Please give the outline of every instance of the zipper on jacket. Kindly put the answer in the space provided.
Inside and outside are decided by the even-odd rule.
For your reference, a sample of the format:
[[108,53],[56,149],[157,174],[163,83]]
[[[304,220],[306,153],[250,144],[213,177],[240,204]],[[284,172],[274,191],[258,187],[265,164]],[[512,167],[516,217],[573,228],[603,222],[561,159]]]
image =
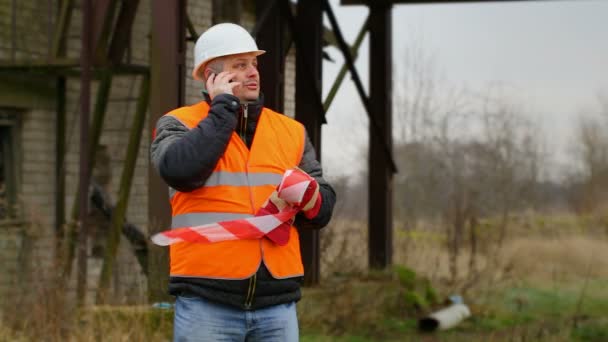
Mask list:
[[241,137],[245,145],[249,148],[247,141],[247,130],[248,110],[248,104],[246,103],[244,104],[243,105],[243,118],[241,121]]
[[[251,185],[249,182],[249,164],[250,152],[247,157],[246,168],[246,172],[248,181],[249,189],[249,194],[252,213],[255,214],[255,207],[253,198],[253,194],[251,189]],[[243,116],[245,124],[245,130],[244,128],[245,133],[244,135],[243,142],[249,151],[251,149],[246,140],[247,132],[247,126],[248,108],[248,104],[246,103],[244,104],[243,105]],[[253,138],[251,144],[251,146],[253,142]]]
[[245,309],[250,309],[251,307],[255,292],[256,281],[257,277],[257,273],[256,272],[249,280],[249,286],[247,296],[244,305]]
[[[249,279],[249,284],[247,296],[244,305],[245,309],[250,309],[254,298],[257,279],[257,273],[253,273],[255,274]],[[247,148],[250,149],[250,147],[247,141],[247,129],[248,109],[248,105],[246,102],[243,106],[243,123],[241,133],[242,131],[242,139]],[[251,188],[249,188],[249,192],[251,204],[252,212],[254,208],[253,194],[252,196]],[[246,167],[247,179],[249,176],[249,160],[247,160]]]

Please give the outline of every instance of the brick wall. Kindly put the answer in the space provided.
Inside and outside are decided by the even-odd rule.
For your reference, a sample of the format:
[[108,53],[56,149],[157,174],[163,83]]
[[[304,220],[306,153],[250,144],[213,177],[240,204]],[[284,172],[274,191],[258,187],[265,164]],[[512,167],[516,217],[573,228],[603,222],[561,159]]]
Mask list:
[[296,117],[295,116],[295,82],[296,78],[295,71],[295,64],[296,60],[295,49],[293,46],[289,51],[289,52],[286,58],[285,69],[285,75],[284,92],[285,96],[284,107],[284,114],[292,118]]
[[0,0],[0,59],[10,59],[14,56],[18,60],[31,60],[41,57],[46,56],[50,47],[50,32],[49,28],[52,27],[53,18],[48,15],[49,9],[54,12],[54,6],[48,1],[15,1],[16,5],[13,9],[11,5],[12,0]]
[[[188,14],[198,35],[202,34],[207,29],[211,26],[212,20],[212,1],[188,1]],[[201,90],[203,89],[201,82],[192,79],[191,74],[194,62],[193,51],[195,42],[189,41],[187,45],[186,60],[186,65],[185,104],[193,104],[202,100]]]
[[[31,107],[21,108],[20,148],[22,157],[20,168],[22,172],[19,187],[24,217],[35,245],[31,246],[33,264],[44,270],[51,270],[54,251],[54,196],[56,189],[54,182],[55,154],[55,114],[53,106],[40,107],[33,103]],[[116,76],[113,81],[100,143],[106,151],[108,165],[101,165],[109,176],[107,188],[113,201],[116,201],[130,130],[134,116],[141,77],[133,76]],[[0,25],[3,38],[0,42],[0,59],[11,59],[14,55],[18,61],[46,58],[48,51],[48,23],[30,18],[46,18],[48,7],[37,7],[31,2],[17,2],[16,19],[19,39],[12,43],[12,0],[0,0]],[[80,78],[69,78],[67,84],[67,113],[65,171],[66,179],[66,218],[70,215],[77,188],[79,164],[79,102]],[[137,302],[145,299],[145,279],[140,272],[140,268],[130,250],[128,240],[122,239],[116,264],[115,278],[112,283],[113,293],[113,302]],[[145,230],[147,221],[147,176],[149,133],[144,129],[132,185],[127,217],[130,222]],[[130,58],[132,63],[147,64],[149,52],[150,10],[148,1],[142,1],[135,20]],[[80,3],[76,2],[68,35],[67,56],[75,58],[79,56],[81,19]],[[12,234],[5,234],[6,240],[0,243],[12,247],[13,252],[3,253],[0,257],[9,267],[22,248],[18,232],[24,229],[14,228]],[[100,258],[90,258],[88,284],[92,296],[95,290],[101,265]],[[0,297],[15,289],[9,286],[18,275],[2,272],[0,279]],[[96,99],[98,81],[93,81],[91,92],[91,111]],[[91,223],[91,227],[105,224],[98,214],[99,224]],[[73,280],[69,285],[70,289],[76,288]],[[0,106],[12,106],[3,102]],[[96,168],[94,175],[100,174]]]

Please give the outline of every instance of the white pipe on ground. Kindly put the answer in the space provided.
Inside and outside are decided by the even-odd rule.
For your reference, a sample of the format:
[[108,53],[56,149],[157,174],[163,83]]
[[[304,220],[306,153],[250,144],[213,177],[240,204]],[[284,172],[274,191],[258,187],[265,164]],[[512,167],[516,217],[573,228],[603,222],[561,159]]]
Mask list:
[[425,331],[445,330],[452,328],[471,315],[469,308],[464,304],[453,304],[445,308],[435,312],[426,317],[419,320],[419,329]]

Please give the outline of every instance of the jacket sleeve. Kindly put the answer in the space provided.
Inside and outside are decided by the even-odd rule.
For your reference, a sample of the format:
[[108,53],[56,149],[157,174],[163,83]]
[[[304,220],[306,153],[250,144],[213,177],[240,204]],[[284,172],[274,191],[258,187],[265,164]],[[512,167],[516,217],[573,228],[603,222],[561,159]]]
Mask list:
[[164,181],[170,186],[178,191],[185,192],[193,191],[203,185],[211,174],[226,148],[237,123],[237,112],[240,104],[237,97],[227,94],[222,94],[214,98],[208,116],[199,122],[197,126],[190,129],[173,116],[164,116],[159,119],[156,126],[156,135],[151,146],[151,159],[154,166]]
[[302,213],[297,214],[295,223],[299,228],[318,229],[325,227],[329,222],[331,218],[336,200],[336,193],[329,183],[323,178],[323,173],[321,165],[317,159],[315,150],[307,134],[306,136],[305,147],[301,161],[298,167],[306,172],[318,182],[322,201],[318,215],[311,219],[307,219]]

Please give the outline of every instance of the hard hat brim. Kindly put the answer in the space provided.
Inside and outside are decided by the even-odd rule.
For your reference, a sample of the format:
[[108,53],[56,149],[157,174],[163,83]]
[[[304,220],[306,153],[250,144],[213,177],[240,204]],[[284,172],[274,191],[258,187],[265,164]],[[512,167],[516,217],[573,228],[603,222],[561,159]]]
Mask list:
[[228,53],[223,55],[210,57],[200,62],[193,70],[192,75],[193,79],[202,81],[203,79],[199,76],[200,74],[200,70],[203,69],[206,64],[212,60],[218,58],[232,55],[248,53],[255,53],[256,58],[257,57],[267,52],[264,50],[255,50],[251,51],[247,51],[232,53]]

